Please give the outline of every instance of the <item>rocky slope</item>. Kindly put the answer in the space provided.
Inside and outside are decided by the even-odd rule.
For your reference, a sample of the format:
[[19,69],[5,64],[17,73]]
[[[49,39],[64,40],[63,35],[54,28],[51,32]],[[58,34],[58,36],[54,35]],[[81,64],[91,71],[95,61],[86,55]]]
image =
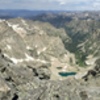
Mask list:
[[92,70],[88,72],[86,76],[83,77],[83,79],[79,80],[76,79],[76,77],[70,77],[65,80],[50,80],[51,74],[50,70],[49,70],[47,65],[27,66],[21,65],[16,65],[11,62],[10,63],[10,59],[5,58],[2,52],[0,52],[0,99],[3,100],[99,100],[100,98],[100,76],[99,78],[100,70],[96,69],[100,67],[99,65],[97,66]]
[[[65,48],[63,41],[67,41],[66,42],[70,41],[70,39],[63,29],[58,29],[54,27],[48,23],[44,23],[36,21],[26,20],[25,20],[21,18],[15,18],[17,19],[1,20],[0,24],[1,34],[0,32],[1,37],[0,42],[0,47],[5,57],[9,59],[15,64],[21,65],[26,64],[24,65],[41,64],[48,64],[48,67],[49,65],[53,75],[53,79],[59,78],[58,72],[60,71],[64,69],[63,68],[64,66],[68,66],[69,70],[73,68],[72,66],[76,66],[75,56],[67,50]],[[62,69],[60,70],[57,69],[57,67],[62,67]],[[78,70],[77,69],[77,67],[74,67],[74,69]],[[55,75],[54,70],[56,70],[56,74]]]
[[[100,78],[99,76],[100,72],[100,68],[99,59],[97,60],[96,58],[96,65],[91,66],[91,70],[87,68],[80,68],[76,63],[75,55],[66,49],[64,44],[65,42],[67,47],[71,43],[69,42],[73,39],[72,38],[69,34],[66,34],[66,31],[62,28],[59,29],[46,22],[46,23],[41,22],[39,21],[35,21],[27,20],[20,18],[15,18],[17,19],[1,20],[0,21],[0,100],[99,100],[100,98]],[[63,77],[59,75],[59,72],[67,72],[65,71],[70,72],[74,72],[73,71],[77,73],[76,75],[67,77]],[[76,34],[75,30],[74,31]]]
[[81,60],[77,62],[80,63],[81,66],[81,62],[85,61],[84,62],[85,64],[91,66],[89,65],[94,65],[97,58],[98,60],[100,57],[100,39],[99,41],[100,36],[100,32],[99,28],[100,26],[98,21],[94,20],[73,20],[68,24],[66,24],[65,28],[68,33],[72,39],[72,42],[68,45],[71,45],[69,49],[71,50],[69,51],[75,52],[76,55],[78,59],[82,59]]
[[45,15],[43,14],[34,18],[34,20],[39,20],[43,22],[48,22],[52,24],[53,25],[58,28],[62,28],[65,29],[66,33],[70,38],[70,39],[66,44],[66,41],[63,41],[65,45],[66,49],[75,54],[77,60],[77,64],[79,64],[79,66],[94,66],[95,64],[96,59],[99,59],[100,57],[100,39],[99,41],[100,35],[100,16],[99,18],[100,12],[94,12],[90,11],[92,12],[71,12],[67,13],[67,12],[62,13],[64,12],[57,14],[45,14]]

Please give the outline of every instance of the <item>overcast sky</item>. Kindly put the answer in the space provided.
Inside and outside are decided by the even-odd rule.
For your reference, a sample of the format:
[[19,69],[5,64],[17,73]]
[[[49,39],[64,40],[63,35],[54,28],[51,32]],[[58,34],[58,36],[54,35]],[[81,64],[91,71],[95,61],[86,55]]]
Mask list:
[[100,0],[0,0],[0,9],[22,9],[37,10],[100,10]]

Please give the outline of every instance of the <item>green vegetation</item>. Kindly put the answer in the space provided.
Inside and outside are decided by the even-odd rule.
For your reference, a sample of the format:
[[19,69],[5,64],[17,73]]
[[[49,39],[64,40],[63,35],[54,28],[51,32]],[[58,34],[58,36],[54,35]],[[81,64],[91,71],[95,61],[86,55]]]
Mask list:
[[80,67],[85,67],[86,66],[85,62],[86,58],[87,55],[83,54],[79,54],[79,52],[77,52],[76,51],[75,56],[77,60],[76,64],[77,63]]

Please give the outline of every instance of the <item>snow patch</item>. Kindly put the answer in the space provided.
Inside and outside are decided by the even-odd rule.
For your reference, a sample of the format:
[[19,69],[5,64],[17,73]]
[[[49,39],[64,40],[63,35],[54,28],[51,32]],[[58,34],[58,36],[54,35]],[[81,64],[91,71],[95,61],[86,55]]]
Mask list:
[[47,63],[47,61],[39,59],[36,59],[37,62],[46,63]]
[[25,25],[27,30],[33,30],[33,28],[29,28],[29,26],[26,22],[26,21],[22,19],[23,20],[21,20],[24,25]]
[[10,28],[11,26],[12,28],[12,24],[7,21],[6,22]]
[[38,56],[39,55],[43,52],[46,51],[47,48],[45,46],[42,50],[38,51],[37,52]]
[[29,62],[30,61],[34,61],[44,63],[49,63],[47,61],[39,59],[35,59],[27,54],[25,53],[26,58],[22,59],[17,59],[13,57],[10,57],[6,54],[4,54],[4,56],[11,60],[14,64],[16,64],[21,63],[25,61]]
[[32,50],[32,48],[28,46],[25,48],[28,50]]
[[47,48],[45,46],[42,51],[44,52],[44,50],[45,52]]
[[11,26],[13,30],[17,33],[28,33],[21,27],[19,27],[19,24],[14,25],[10,23],[7,21],[6,22],[10,28]]
[[27,26],[28,26],[25,20],[21,19],[23,20],[21,20],[24,25]]
[[12,49],[10,45],[7,45],[7,47],[10,51]]
[[10,58],[14,64],[20,63],[24,61],[24,59],[22,59]]
[[14,64],[17,64],[18,62],[19,61],[15,58],[10,58]]
[[10,57],[6,54],[4,52],[4,56],[11,60],[14,64],[20,63],[24,61],[24,59],[18,59],[11,57]]
[[4,52],[3,56],[4,54],[4,57],[6,57],[10,59],[10,57],[6,54]]
[[13,26],[14,31],[16,31],[18,33],[25,33],[26,34],[27,33],[23,28],[15,26]]
[[24,60],[29,61],[34,61],[34,58],[25,53],[26,59]]
[[47,61],[43,60],[39,61],[43,63],[47,63]]
[[40,31],[39,34],[42,35],[45,33],[42,31]]
[[39,46],[35,45],[35,49],[36,48]]
[[0,19],[0,23],[6,21],[4,19],[2,19],[4,20]]
[[83,73],[79,73],[74,76],[76,80],[77,79],[83,79],[81,78],[87,74],[87,72],[81,72]]
[[96,60],[97,60],[97,58],[93,58],[91,59],[90,59],[84,62],[88,65],[94,65]]
[[64,66],[62,70],[63,72],[67,72],[66,71],[68,67],[69,66]]
[[18,28],[19,24],[15,24],[17,25],[11,25],[14,30],[16,31]]
[[41,53],[41,51],[37,51],[37,54],[40,55]]

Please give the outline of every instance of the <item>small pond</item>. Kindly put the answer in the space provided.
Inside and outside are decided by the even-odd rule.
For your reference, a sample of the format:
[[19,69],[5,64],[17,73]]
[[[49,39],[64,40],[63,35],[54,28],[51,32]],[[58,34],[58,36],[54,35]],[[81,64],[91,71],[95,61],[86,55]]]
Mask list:
[[59,75],[63,77],[71,76],[76,75],[76,72],[59,72]]

